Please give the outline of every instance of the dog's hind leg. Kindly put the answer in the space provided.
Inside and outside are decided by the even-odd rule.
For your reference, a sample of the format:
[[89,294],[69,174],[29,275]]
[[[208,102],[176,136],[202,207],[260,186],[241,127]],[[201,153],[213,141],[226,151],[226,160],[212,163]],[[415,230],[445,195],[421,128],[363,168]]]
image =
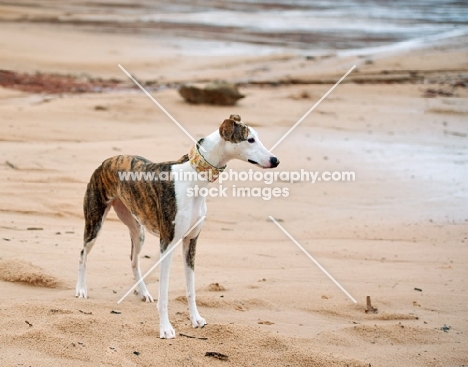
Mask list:
[[139,293],[143,300],[147,302],[154,302],[153,298],[147,289],[144,281],[140,281],[142,277],[140,267],[139,255],[143,246],[145,237],[144,228],[133,216],[131,213],[120,200],[116,199],[113,202],[113,207],[119,218],[128,228],[130,233],[132,247],[131,254],[131,264],[134,277],[136,282],[139,282],[138,291],[136,289],[135,293]]
[[84,240],[84,246],[80,253],[79,270],[78,278],[76,286],[76,297],[81,298],[87,298],[86,271],[87,256],[93,248],[97,237],[101,229],[102,225],[111,206],[111,203],[103,201],[102,189],[96,189],[95,184],[96,180],[92,177],[85,196],[84,203],[84,215],[85,219]]
[[204,318],[201,317],[196,306],[195,285],[194,262],[195,258],[196,246],[198,235],[197,237],[190,239],[186,237],[183,241],[184,265],[185,276],[186,282],[186,292],[187,300],[189,308],[190,315],[190,319],[194,328],[201,327],[205,326],[207,324]]

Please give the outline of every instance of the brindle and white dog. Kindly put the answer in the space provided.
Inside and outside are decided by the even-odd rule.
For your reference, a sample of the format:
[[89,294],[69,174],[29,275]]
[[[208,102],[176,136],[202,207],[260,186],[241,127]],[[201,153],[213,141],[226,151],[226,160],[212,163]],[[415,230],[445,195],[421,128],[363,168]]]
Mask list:
[[[210,181],[214,181],[230,160],[238,159],[252,163],[264,168],[273,168],[278,166],[279,160],[267,150],[259,140],[256,131],[247,125],[240,122],[240,115],[231,115],[217,130],[193,146],[189,154],[176,161],[153,163],[141,157],[120,155],[105,160],[94,172],[89,182],[84,200],[84,215],[85,219],[84,244],[79,263],[79,273],[76,289],[76,297],[87,298],[86,275],[86,265],[87,257],[93,246],[108,212],[112,206],[121,220],[129,229],[132,247],[131,254],[131,264],[136,282],[141,280],[139,257],[145,237],[144,227],[151,233],[160,237],[160,257],[183,237],[184,266],[190,317],[193,327],[203,327],[207,323],[200,315],[196,307],[194,280],[194,263],[196,243],[204,221],[187,234],[185,233],[206,214],[206,202],[203,196],[187,196],[187,190],[197,185],[201,188],[207,187]],[[175,332],[169,320],[168,311],[168,285],[172,252],[161,262],[160,269],[158,306],[160,321],[160,338],[175,338]],[[176,178],[172,180],[132,181],[121,180],[118,172],[154,172],[157,176],[161,173],[182,172],[195,172],[209,173],[210,180],[181,180]],[[143,281],[138,286],[139,295],[147,302],[154,302]]]

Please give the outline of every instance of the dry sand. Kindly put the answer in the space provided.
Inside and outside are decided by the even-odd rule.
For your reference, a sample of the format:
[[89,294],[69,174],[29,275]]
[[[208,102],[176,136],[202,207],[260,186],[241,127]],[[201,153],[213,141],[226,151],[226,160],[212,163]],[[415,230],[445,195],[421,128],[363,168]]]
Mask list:
[[[91,172],[107,157],[121,153],[142,155],[156,162],[177,158],[189,151],[192,142],[141,92],[132,89],[102,93],[64,94],[31,93],[0,87],[0,213],[0,366],[460,366],[468,364],[467,280],[468,276],[467,108],[468,39],[460,38],[423,49],[395,55],[383,55],[370,61],[362,58],[332,58],[310,60],[292,55],[211,58],[180,55],[166,43],[135,35],[97,34],[56,24],[0,23],[0,64],[2,69],[121,79],[128,82],[116,64],[120,63],[142,80],[165,82],[217,80],[264,83],[245,85],[242,91],[248,96],[235,107],[190,106],[183,102],[174,88],[154,91],[154,95],[197,139],[215,130],[226,116],[236,112],[257,129],[265,146],[272,146],[332,85],[309,84],[339,78],[355,61],[359,68],[350,77],[367,77],[364,84],[349,83],[341,85],[275,150],[281,161],[280,170],[356,171],[356,182],[274,184],[289,189],[289,197],[266,201],[259,198],[208,198],[208,217],[197,248],[196,277],[199,310],[209,323],[204,329],[192,329],[189,323],[180,250],[174,255],[170,288],[170,318],[177,332],[196,337],[177,336],[174,340],[159,340],[158,315],[154,304],[145,304],[133,295],[117,306],[117,301],[132,284],[129,256],[130,244],[126,228],[111,213],[88,262],[89,300],[75,299],[74,292],[83,225],[82,198]],[[355,305],[267,218],[274,216],[359,302]],[[158,258],[158,239],[148,235],[142,254],[143,271],[150,268]],[[384,84],[379,75],[409,75],[402,83]],[[158,271],[150,275],[146,284],[153,295],[157,295]],[[365,313],[365,296],[370,296],[378,314]],[[228,355],[227,361],[205,356],[206,351]],[[239,170],[252,168],[241,162],[233,162],[228,167]],[[438,93],[453,90],[449,81],[459,82],[452,97]],[[422,76],[429,84],[407,82],[416,75]],[[435,98],[424,98],[430,88]],[[239,187],[256,185],[236,182]],[[297,84],[283,84],[294,79]]]

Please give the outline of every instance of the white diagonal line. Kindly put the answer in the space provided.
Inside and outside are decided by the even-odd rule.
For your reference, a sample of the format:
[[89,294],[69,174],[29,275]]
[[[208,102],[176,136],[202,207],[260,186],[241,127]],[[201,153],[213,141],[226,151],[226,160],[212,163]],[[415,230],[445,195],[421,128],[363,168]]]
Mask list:
[[334,86],[330,88],[330,90],[304,114],[304,116],[300,119],[284,134],[280,140],[278,140],[270,150],[271,151],[279,145],[303,120],[322,102],[340,83],[349,75],[356,66],[355,64],[338,82],[336,82]]
[[144,87],[122,66],[118,64],[119,68],[141,89],[166,115],[188,136],[194,143],[198,145],[199,148],[205,152],[207,151],[202,147],[202,146],[198,144],[197,140],[193,138],[191,134],[169,113]]
[[116,303],[119,304],[138,286],[156,267],[175,249],[192,230],[197,226],[204,220],[206,216],[202,216],[184,235],[180,240],[171,247],[167,249],[165,254],[160,258],[158,262],[151,267],[142,277],[139,281],[132,286],[133,287],[129,289],[129,291]]
[[281,225],[271,216],[268,217],[288,236],[305,254],[326,274],[342,291],[355,303],[357,303],[357,301],[339,284],[316,260],[298,243]]

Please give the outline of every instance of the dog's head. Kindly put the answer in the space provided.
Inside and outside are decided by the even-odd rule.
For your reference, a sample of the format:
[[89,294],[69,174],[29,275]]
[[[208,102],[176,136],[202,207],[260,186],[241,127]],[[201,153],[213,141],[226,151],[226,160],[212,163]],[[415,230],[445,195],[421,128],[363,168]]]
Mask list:
[[258,138],[257,132],[252,128],[241,122],[241,117],[238,115],[232,115],[223,122],[219,128],[219,133],[221,137],[226,143],[226,150],[231,157],[255,164],[263,168],[274,168],[278,166],[279,162],[278,158],[271,153],[266,149]]

